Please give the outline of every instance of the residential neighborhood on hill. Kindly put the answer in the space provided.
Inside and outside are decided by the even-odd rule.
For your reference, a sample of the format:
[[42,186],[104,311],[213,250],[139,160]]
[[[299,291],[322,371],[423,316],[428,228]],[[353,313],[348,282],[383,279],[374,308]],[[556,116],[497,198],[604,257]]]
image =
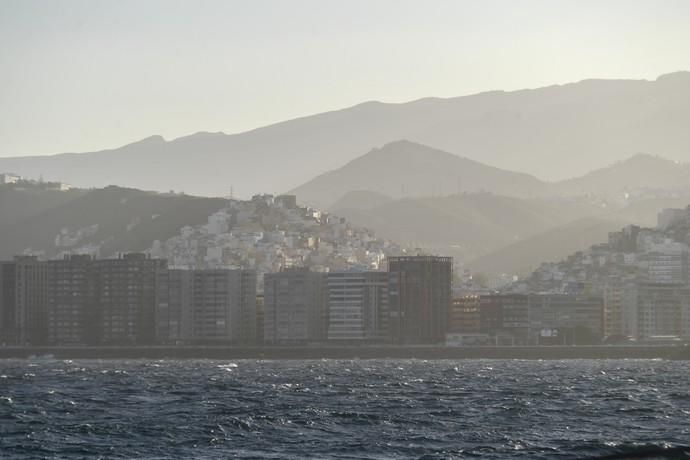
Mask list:
[[406,248],[391,241],[379,238],[370,230],[353,226],[343,218],[311,208],[299,206],[294,195],[256,195],[249,201],[230,200],[226,206],[209,216],[206,224],[182,227],[179,234],[164,241],[156,240],[148,252],[155,257],[167,259],[172,267],[190,269],[225,268],[256,270],[259,276],[289,267],[305,267],[317,272],[348,270],[382,270],[385,257],[406,254]]
[[504,290],[515,293],[535,293],[597,296],[603,298],[603,312],[604,336],[613,339],[663,337],[684,337],[690,335],[690,206],[682,209],[666,209],[659,211],[657,227],[649,228],[629,225],[618,231],[610,232],[607,241],[576,252],[561,261],[544,263],[528,277],[508,286]]

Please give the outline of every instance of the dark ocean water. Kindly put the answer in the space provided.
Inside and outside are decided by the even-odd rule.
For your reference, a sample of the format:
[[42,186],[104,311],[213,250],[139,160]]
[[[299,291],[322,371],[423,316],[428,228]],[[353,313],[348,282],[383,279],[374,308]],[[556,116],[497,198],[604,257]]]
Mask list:
[[0,360],[0,458],[229,458],[586,458],[650,448],[690,444],[690,363],[649,360],[500,361],[496,360],[450,361],[389,360],[315,361],[107,360]]

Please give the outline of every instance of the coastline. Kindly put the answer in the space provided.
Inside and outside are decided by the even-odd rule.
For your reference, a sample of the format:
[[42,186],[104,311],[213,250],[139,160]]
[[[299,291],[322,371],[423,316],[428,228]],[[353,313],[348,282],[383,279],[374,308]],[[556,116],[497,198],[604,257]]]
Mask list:
[[427,360],[448,359],[514,359],[537,360],[587,359],[659,359],[690,360],[690,347],[682,346],[552,346],[530,347],[451,347],[429,346],[299,346],[269,347],[227,346],[144,346],[55,347],[44,346],[40,347],[0,347],[0,359],[18,359],[52,357],[59,359],[253,359],[280,360],[339,359],[423,359]]

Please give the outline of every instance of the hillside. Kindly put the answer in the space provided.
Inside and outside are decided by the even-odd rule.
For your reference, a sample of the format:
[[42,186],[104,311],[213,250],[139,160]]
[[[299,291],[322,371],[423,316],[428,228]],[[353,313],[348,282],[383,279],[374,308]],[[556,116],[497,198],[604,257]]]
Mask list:
[[607,240],[609,232],[618,230],[628,223],[619,220],[594,217],[586,217],[546,231],[502,248],[471,261],[467,265],[473,272],[492,274],[514,274],[526,276],[544,262],[551,262],[558,261],[575,252],[589,248],[592,244],[597,244]]
[[40,214],[50,209],[63,205],[80,197],[89,192],[86,190],[78,189],[74,189],[66,191],[60,191],[50,190],[38,185],[18,186],[4,185],[0,185],[0,235],[3,228]]
[[520,199],[484,193],[476,193],[434,198],[404,199],[391,201],[368,209],[332,208],[333,213],[346,217],[354,223],[372,229],[379,235],[405,244],[418,246],[461,257],[466,260],[482,255],[585,216],[597,215],[603,212],[600,208],[580,201],[551,201],[539,199]]
[[0,259],[7,259],[30,248],[37,251],[45,251],[47,256],[53,256],[64,250],[80,246],[97,245],[101,247],[100,256],[107,256],[116,251],[139,251],[149,248],[154,240],[168,238],[178,233],[181,227],[205,222],[208,216],[226,204],[227,200],[215,198],[201,198],[184,195],[161,194],[117,187],[108,187],[103,189],[85,190],[66,192],[57,191],[40,193],[33,189],[15,190],[4,188],[0,190],[0,212],[2,219],[0,226]]
[[620,208],[612,209],[595,217],[591,216],[571,222],[506,246],[469,262],[469,266],[474,270],[491,274],[504,273],[525,275],[537,268],[543,262],[557,262],[570,254],[607,240],[608,232],[616,231],[627,225],[633,224],[645,227],[655,227],[658,212],[665,208],[686,208],[690,202],[690,192],[678,196],[666,198],[646,198],[633,201]]
[[580,177],[567,180],[554,184],[554,190],[558,193],[566,195],[595,194],[601,196],[622,197],[624,193],[638,189],[675,190],[682,190],[686,191],[690,189],[690,166],[656,156],[644,154],[637,154],[625,160],[589,173]]
[[237,196],[246,197],[261,191],[277,193],[292,189],[323,173],[339,167],[377,146],[404,139],[427,145],[502,169],[528,173],[552,181],[570,178],[624,159],[637,152],[647,152],[682,161],[690,161],[690,72],[663,75],[656,80],[587,80],[576,83],[510,92],[497,91],[448,99],[428,98],[400,104],[369,102],[345,109],[292,120],[239,134],[201,133],[169,141],[156,136],[123,147],[97,152],[51,156],[0,158],[0,171],[13,171],[27,177],[54,179],[84,187],[114,184],[162,191],[179,190],[197,194],[223,196],[232,188]]
[[342,196],[334,203],[329,208],[330,211],[342,209],[371,209],[389,202],[394,199],[384,194],[367,190],[355,190],[346,193]]
[[438,195],[444,196],[457,193],[489,191],[499,195],[522,197],[532,197],[542,195],[548,190],[548,185],[529,175],[499,169],[423,145],[407,141],[398,141],[387,144],[379,149],[375,149],[338,169],[321,175],[290,192],[297,195],[301,201],[318,207],[327,208],[351,190],[365,190],[395,198],[433,196]]

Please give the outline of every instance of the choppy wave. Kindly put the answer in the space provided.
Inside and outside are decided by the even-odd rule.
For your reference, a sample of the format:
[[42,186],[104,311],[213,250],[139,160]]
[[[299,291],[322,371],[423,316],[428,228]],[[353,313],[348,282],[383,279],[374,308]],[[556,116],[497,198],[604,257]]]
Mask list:
[[516,361],[433,361],[407,360],[301,361],[121,360],[66,360],[0,360],[0,458],[330,458],[588,458],[609,455],[626,455],[651,449],[670,449],[690,443],[690,392],[688,363],[646,360]]

